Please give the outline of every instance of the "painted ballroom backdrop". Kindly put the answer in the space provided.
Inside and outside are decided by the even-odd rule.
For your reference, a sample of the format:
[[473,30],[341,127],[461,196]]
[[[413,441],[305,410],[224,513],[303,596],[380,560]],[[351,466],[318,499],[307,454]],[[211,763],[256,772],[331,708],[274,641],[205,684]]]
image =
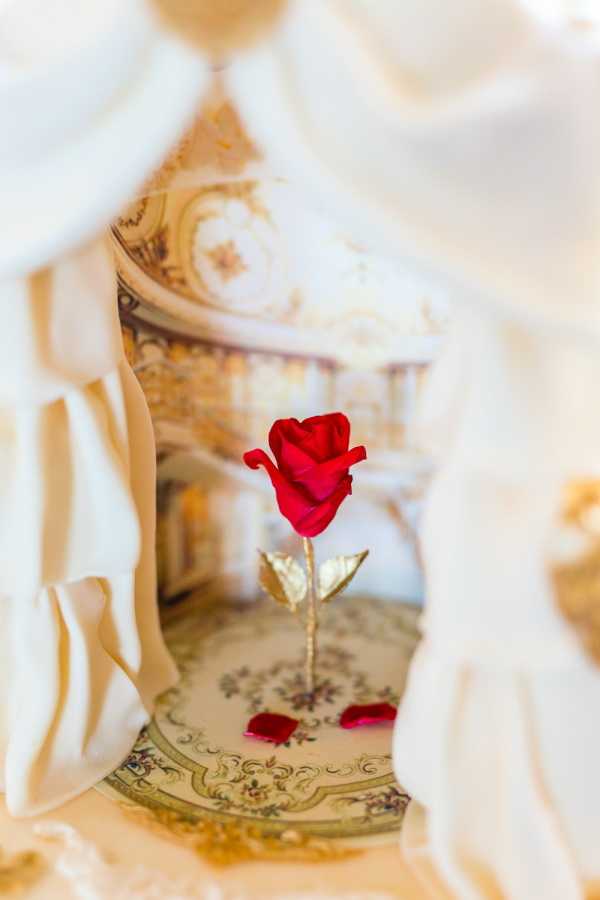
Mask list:
[[415,533],[422,493],[431,467],[414,428],[415,406],[432,360],[439,351],[450,303],[443,286],[405,262],[383,257],[370,247],[355,244],[323,210],[308,207],[294,187],[261,155],[217,81],[197,121],[138,199],[117,219],[112,236],[118,266],[120,310],[127,354],[148,399],[155,427],[158,456],[158,539],[160,596],[168,602],[191,588],[211,584],[249,598],[257,591],[257,547],[297,550],[297,538],[277,511],[268,480],[245,468],[240,460],[245,449],[266,445],[268,429],[275,418],[342,410],[351,418],[353,443],[366,443],[370,459],[356,473],[353,496],[315,547],[319,556],[371,548],[371,558],[351,587],[353,591],[397,599],[421,599],[422,583]]

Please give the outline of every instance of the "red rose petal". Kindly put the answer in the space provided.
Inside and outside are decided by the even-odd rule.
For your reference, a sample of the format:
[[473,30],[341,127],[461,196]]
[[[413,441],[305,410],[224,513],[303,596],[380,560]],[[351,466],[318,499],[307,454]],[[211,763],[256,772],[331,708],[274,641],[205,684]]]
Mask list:
[[375,704],[357,705],[351,705],[344,710],[340,718],[340,725],[344,728],[349,729],[366,725],[375,724],[387,721],[394,721],[397,713],[396,707],[388,703],[373,703]]
[[297,727],[300,721],[287,716],[274,713],[262,712],[252,717],[248,724],[244,735],[277,744],[286,743]]

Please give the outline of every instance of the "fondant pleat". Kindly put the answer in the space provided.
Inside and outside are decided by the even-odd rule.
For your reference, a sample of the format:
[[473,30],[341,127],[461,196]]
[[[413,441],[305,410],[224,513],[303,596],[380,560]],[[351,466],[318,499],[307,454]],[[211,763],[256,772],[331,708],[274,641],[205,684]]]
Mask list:
[[173,684],[178,674],[162,640],[157,608],[154,550],[155,518],[155,454],[152,427],[143,394],[123,355],[120,339],[112,263],[101,245],[75,254],[53,268],[10,286],[13,305],[7,316],[12,335],[0,337],[5,353],[14,357],[3,361],[13,380],[0,391],[0,462],[4,476],[0,482],[0,632],[3,637],[0,689],[0,778],[10,813],[29,816],[56,806],[95,784],[122,761],[150,716],[156,695]]

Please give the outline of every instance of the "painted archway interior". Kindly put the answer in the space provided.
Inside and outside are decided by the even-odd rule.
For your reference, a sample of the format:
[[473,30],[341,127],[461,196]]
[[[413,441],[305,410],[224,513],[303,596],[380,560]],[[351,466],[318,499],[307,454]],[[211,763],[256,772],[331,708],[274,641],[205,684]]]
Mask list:
[[143,195],[122,212],[112,231],[119,281],[120,308],[127,354],[146,393],[154,421],[159,455],[159,553],[162,596],[168,599],[206,581],[223,581],[246,596],[255,593],[256,547],[266,540],[287,547],[293,538],[277,514],[270,491],[240,464],[243,450],[265,444],[269,426],[276,417],[300,417],[341,408],[351,418],[354,439],[369,446],[369,461],[355,484],[352,512],[340,517],[321,542],[337,546],[370,545],[372,563],[354,587],[397,598],[420,598],[421,582],[414,528],[429,466],[413,427],[415,407],[430,363],[439,351],[448,319],[449,299],[445,285],[409,262],[383,256],[375,248],[354,242],[341,224],[307,204],[298,188],[284,179],[261,154],[217,78],[194,125],[143,190]]

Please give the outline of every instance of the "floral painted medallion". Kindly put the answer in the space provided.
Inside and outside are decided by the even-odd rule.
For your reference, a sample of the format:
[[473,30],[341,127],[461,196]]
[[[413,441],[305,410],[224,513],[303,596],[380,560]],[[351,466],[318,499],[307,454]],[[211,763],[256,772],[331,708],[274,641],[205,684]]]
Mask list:
[[[179,684],[160,698],[154,719],[142,732],[130,756],[99,788],[105,795],[159,812],[174,813],[190,821],[246,824],[267,838],[296,833],[312,839],[353,839],[352,844],[370,843],[375,836],[389,837],[400,828],[408,797],[392,775],[390,723],[346,731],[338,725],[341,713],[350,703],[399,702],[417,636],[415,607],[351,597],[326,610],[319,635],[320,651],[315,698],[306,697],[303,687],[303,633],[298,623],[287,611],[264,602],[235,606],[217,603],[207,608],[187,601],[166,625],[165,636],[182,674]],[[248,719],[262,710],[299,718],[300,724],[287,743],[273,746],[243,736]]]

